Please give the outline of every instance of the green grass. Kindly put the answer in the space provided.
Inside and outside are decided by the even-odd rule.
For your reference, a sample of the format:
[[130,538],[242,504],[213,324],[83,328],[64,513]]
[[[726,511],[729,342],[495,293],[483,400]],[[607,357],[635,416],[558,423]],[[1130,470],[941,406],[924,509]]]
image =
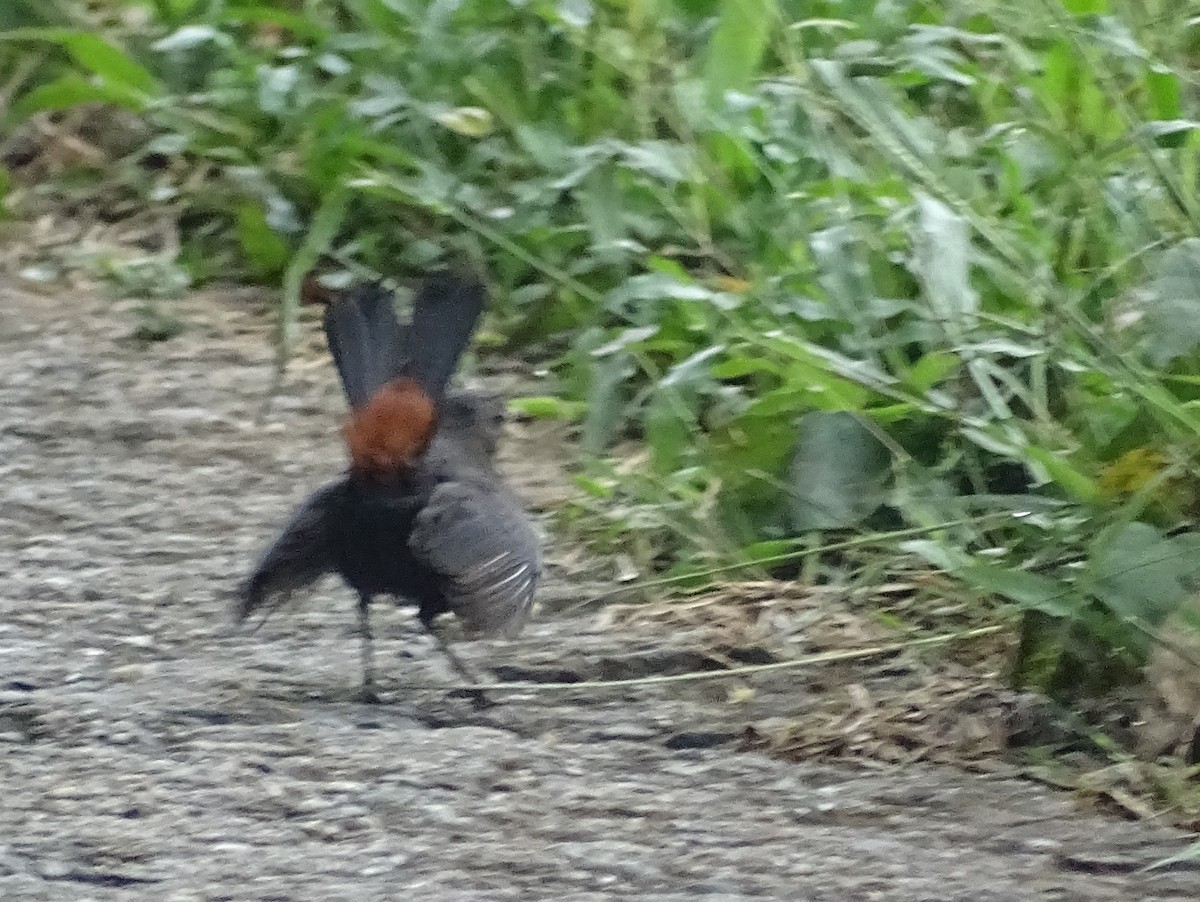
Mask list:
[[[129,109],[153,125],[153,141],[120,163],[128,189],[187,211],[183,264],[197,281],[231,274],[281,287],[279,355],[287,360],[301,277],[322,258],[402,277],[453,254],[484,264],[498,292],[493,324],[511,347],[547,358],[560,381],[560,402],[528,400],[528,410],[577,419],[589,463],[572,517],[597,544],[623,548],[646,570],[687,575],[729,563],[763,561],[776,572],[807,550],[806,577],[885,572],[890,559],[919,560],[1021,614],[1023,641],[1014,677],[1065,696],[1135,679],[1154,631],[1196,580],[1198,543],[1189,530],[1200,496],[1193,470],[1200,434],[1200,209],[1197,203],[1199,26],[1176,3],[1090,0],[778,3],[767,0],[538,0],[431,4],[402,0],[165,0],[110,3],[87,15],[74,5],[17,4],[0,17],[0,73],[15,98],[8,121],[97,99]],[[638,468],[606,460],[606,451],[631,438],[645,451]]]

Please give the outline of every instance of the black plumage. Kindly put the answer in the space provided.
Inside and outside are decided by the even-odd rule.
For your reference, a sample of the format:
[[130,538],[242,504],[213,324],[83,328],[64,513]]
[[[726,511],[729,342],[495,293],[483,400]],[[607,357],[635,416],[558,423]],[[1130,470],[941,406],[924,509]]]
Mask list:
[[[434,620],[442,613],[454,613],[469,631],[484,635],[516,635],[528,617],[541,571],[540,540],[526,513],[494,468],[501,408],[493,399],[445,390],[486,300],[480,282],[446,273],[432,278],[416,294],[410,327],[399,325],[389,294],[378,285],[357,287],[331,303],[324,320],[328,343],[353,412],[346,431],[352,459],[348,473],[320,489],[303,502],[242,587],[236,612],[238,620],[275,607],[328,572],[337,572],[357,594],[362,641],[364,698],[373,698],[374,671],[369,606],[374,595],[392,595],[401,604],[416,604],[420,621],[435,636],[462,677],[471,677],[434,629]],[[425,424],[426,404],[432,404],[432,418]]]

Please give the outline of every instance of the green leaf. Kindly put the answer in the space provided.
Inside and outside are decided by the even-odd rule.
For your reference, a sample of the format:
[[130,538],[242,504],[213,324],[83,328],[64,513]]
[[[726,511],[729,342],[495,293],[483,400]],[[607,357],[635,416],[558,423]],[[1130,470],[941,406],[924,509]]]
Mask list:
[[627,353],[613,353],[603,359],[593,372],[589,387],[581,438],[581,449],[586,453],[595,454],[612,444],[625,417],[624,397],[624,385],[634,368]]
[[1159,147],[1174,148],[1184,146],[1193,133],[1200,130],[1200,123],[1194,120],[1178,119],[1149,121],[1142,126],[1142,131],[1150,136]]
[[622,194],[613,167],[602,167],[588,174],[574,193],[591,233],[594,252],[606,259],[618,260],[623,257],[626,248],[627,224],[622,206]]
[[599,358],[608,357],[644,341],[657,334],[659,330],[659,326],[653,325],[652,326],[636,327],[627,328],[614,338],[591,352],[593,357]]
[[710,376],[711,372],[710,362],[724,354],[726,347],[720,343],[712,346],[698,350],[679,363],[673,366],[659,383],[659,387],[662,388],[693,384]]
[[1076,16],[1091,15],[1100,15],[1108,12],[1108,4],[1107,0],[1062,0],[1063,8],[1069,13]]
[[60,28],[28,28],[0,33],[0,41],[45,41],[62,46],[78,65],[97,76],[110,88],[126,90],[132,96],[147,100],[159,93],[159,84],[151,72],[115,45],[94,33]]
[[795,429],[790,410],[788,416],[766,417],[742,416],[715,427],[708,437],[712,456],[711,470],[722,481],[725,492],[732,498],[735,494],[743,503],[768,505],[773,511],[780,508],[781,494],[787,494],[776,475],[785,472],[795,438]]
[[776,4],[770,0],[722,0],[718,23],[709,44],[705,69],[705,84],[710,101],[720,100],[729,91],[743,91],[748,88],[757,74],[766,49],[771,27],[777,13]]
[[1151,70],[1145,74],[1145,84],[1153,104],[1153,119],[1167,121],[1179,119],[1182,111],[1180,78],[1177,73],[1166,70]]
[[684,392],[677,388],[665,388],[660,385],[650,399],[643,421],[646,442],[651,452],[651,459],[655,472],[664,475],[673,474],[682,468],[695,447],[695,418],[688,401],[694,401],[694,392]]
[[959,571],[958,575],[968,584],[986,593],[1003,596],[1024,608],[1038,611],[1056,618],[1067,618],[1075,615],[1083,604],[1083,599],[1069,583],[1021,570],[1012,569],[988,563],[974,563]]
[[1145,321],[1151,364],[1161,368],[1178,358],[1191,353],[1200,345],[1200,238],[1187,238],[1167,250],[1154,266],[1155,277],[1150,289]]
[[[863,398],[867,396],[866,389],[889,386],[898,381],[888,373],[870,362],[854,359],[840,353],[806,342],[800,341],[780,331],[764,335],[763,341],[769,347],[789,357],[793,361],[789,365],[802,378],[816,380],[815,385],[839,395],[851,389]],[[846,404],[847,409],[857,409],[858,405]]]
[[799,424],[799,439],[789,472],[791,522],[796,531],[844,528],[855,524],[876,510],[885,501],[890,459],[887,450],[854,414],[816,411],[802,417]]
[[204,44],[213,43],[227,47],[233,43],[229,36],[208,25],[189,25],[182,27],[153,43],[152,49],[159,52],[168,53],[190,50]]
[[1155,625],[1161,622],[1187,598],[1185,581],[1191,573],[1190,556],[1193,549],[1186,545],[1177,545],[1149,524],[1135,522],[1110,528],[1095,539],[1089,551],[1088,572],[1095,595],[1105,606],[1124,619],[1139,623]]
[[777,559],[786,555],[795,555],[798,546],[796,540],[768,540],[753,543],[739,550],[742,557],[745,561],[776,563]]
[[1104,498],[1104,493],[1094,480],[1076,468],[1061,454],[1036,446],[1027,446],[1024,451],[1037,465],[1045,471],[1046,475],[1077,501],[1087,504],[1100,503]]
[[875,296],[864,246],[855,232],[849,225],[837,225],[811,233],[809,240],[812,252],[820,265],[818,280],[835,313],[848,324],[864,334],[869,328],[868,321],[874,321],[874,317],[868,315],[864,301]]
[[922,356],[905,374],[905,382],[916,393],[923,394],[939,384],[961,366],[961,359],[957,354],[947,351],[934,350]]
[[919,215],[915,239],[916,253],[915,270],[922,283],[924,293],[938,323],[945,329],[951,340],[958,341],[973,327],[979,303],[978,296],[969,282],[970,243],[966,221],[942,202],[924,194],[918,194],[917,201]]
[[457,134],[473,138],[480,138],[492,132],[494,128],[494,119],[488,110],[477,107],[458,107],[439,113],[436,117],[437,121],[445,128]]
[[266,278],[276,275],[282,271],[287,264],[289,253],[289,248],[286,242],[273,231],[268,224],[265,212],[260,205],[252,202],[246,202],[238,207],[237,215],[239,240],[244,254],[251,265],[260,276]]
[[686,145],[663,141],[649,141],[636,145],[623,145],[621,156],[626,166],[639,172],[671,185],[686,181],[693,164]]
[[264,112],[278,116],[284,115],[290,108],[293,95],[300,78],[300,70],[296,65],[278,66],[270,66],[262,65],[257,69],[258,85],[258,107]]
[[78,33],[68,37],[65,42],[68,51],[76,61],[111,85],[120,85],[150,96],[157,94],[159,90],[158,82],[148,69],[135,61],[117,46],[94,34]]
[[759,357],[753,357],[746,354],[738,354],[713,365],[709,372],[717,379],[735,379],[759,373],[779,374],[780,370],[779,364],[773,361]]
[[549,396],[530,396],[510,399],[508,403],[508,409],[518,415],[534,419],[545,419],[569,421],[578,421],[586,409],[585,403]]
[[111,103],[136,112],[144,109],[144,104],[130,96],[128,92],[88,81],[74,73],[67,73],[54,80],[36,87],[22,96],[14,106],[18,117],[23,119],[35,113],[67,109],[89,103]]

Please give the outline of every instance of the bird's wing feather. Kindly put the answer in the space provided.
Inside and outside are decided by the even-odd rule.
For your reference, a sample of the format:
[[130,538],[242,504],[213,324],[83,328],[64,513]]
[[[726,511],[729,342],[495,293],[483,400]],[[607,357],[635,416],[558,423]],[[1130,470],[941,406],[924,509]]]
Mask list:
[[415,521],[409,544],[414,555],[447,581],[445,593],[448,609],[457,615],[470,630],[488,634],[502,633],[511,637],[521,630],[529,614],[542,567],[540,540],[528,518],[511,496],[490,488],[452,480],[437,487]]
[[280,534],[263,555],[251,575],[241,587],[234,612],[237,621],[241,622],[265,604],[273,608],[285,603],[294,593],[310,585],[334,569],[332,524],[335,518],[335,510],[346,490],[345,479],[322,486],[300,505]]

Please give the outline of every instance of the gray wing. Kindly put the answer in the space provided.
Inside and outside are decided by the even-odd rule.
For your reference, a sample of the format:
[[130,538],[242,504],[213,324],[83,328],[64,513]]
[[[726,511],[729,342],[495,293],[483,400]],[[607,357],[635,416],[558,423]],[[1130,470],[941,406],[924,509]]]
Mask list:
[[345,479],[321,487],[301,504],[281,533],[263,555],[238,594],[233,616],[240,622],[264,605],[273,609],[287,602],[294,593],[310,585],[334,569],[333,538],[334,511],[345,491]]
[[512,496],[482,484],[453,481],[439,484],[417,518],[408,544],[414,555],[447,581],[445,594],[449,610],[459,616],[469,631],[515,636],[528,618],[542,567],[540,540],[527,515]]

